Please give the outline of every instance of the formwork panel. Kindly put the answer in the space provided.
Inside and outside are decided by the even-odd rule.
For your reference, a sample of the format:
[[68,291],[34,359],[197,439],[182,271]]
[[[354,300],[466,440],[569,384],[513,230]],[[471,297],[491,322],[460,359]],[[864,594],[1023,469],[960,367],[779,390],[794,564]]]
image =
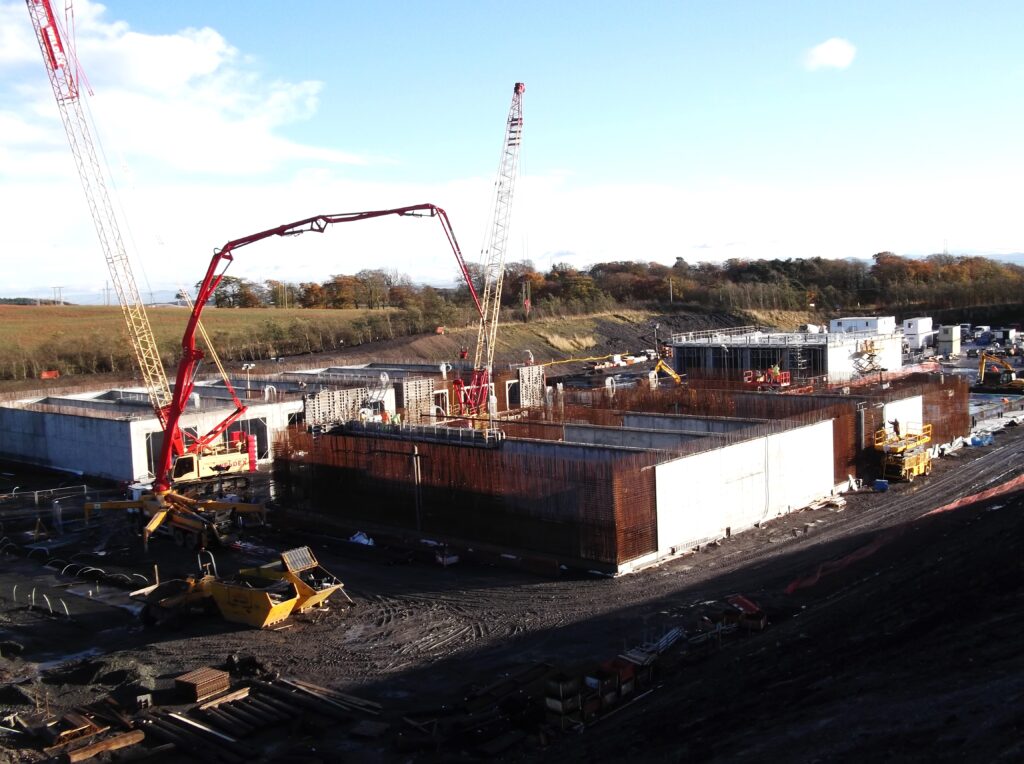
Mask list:
[[408,422],[416,424],[430,420],[433,414],[434,378],[407,378],[395,381],[396,397],[396,405],[405,411],[405,415]]
[[304,411],[305,421],[308,426],[325,426],[358,419],[358,413],[362,404],[367,398],[369,394],[368,388],[361,387],[336,390],[326,390],[304,397]]
[[545,396],[545,375],[543,366],[524,366],[517,370],[520,386],[520,406],[524,408],[544,406]]

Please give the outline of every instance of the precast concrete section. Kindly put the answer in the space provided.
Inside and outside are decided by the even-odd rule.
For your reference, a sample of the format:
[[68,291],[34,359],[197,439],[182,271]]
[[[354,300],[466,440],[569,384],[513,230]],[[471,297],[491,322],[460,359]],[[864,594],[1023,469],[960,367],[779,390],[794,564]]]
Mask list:
[[[63,397],[57,395],[14,402],[0,407],[0,457],[37,466],[119,481],[143,480],[151,477],[162,437],[162,427],[152,412],[144,391],[107,391]],[[261,401],[250,403],[246,412],[227,432],[244,431],[256,436],[258,458],[264,462],[272,459],[273,433],[284,429],[302,409],[301,399],[271,402]],[[195,397],[181,420],[181,427],[204,433],[219,423],[230,410],[205,387],[202,394]]]
[[806,506],[817,499],[830,495],[833,489],[833,423],[830,419],[818,423],[756,438],[658,464],[655,468],[658,516],[658,554],[669,555],[713,541]]

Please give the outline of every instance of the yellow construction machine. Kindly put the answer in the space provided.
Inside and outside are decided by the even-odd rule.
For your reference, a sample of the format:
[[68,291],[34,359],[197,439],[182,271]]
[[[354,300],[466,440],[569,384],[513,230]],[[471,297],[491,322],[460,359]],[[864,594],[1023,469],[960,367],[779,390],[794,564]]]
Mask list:
[[973,389],[976,392],[987,392],[998,393],[1009,392],[1019,394],[1024,394],[1024,379],[1018,378],[1016,371],[1012,365],[1003,358],[983,351],[979,356],[978,382]]
[[676,385],[683,385],[683,380],[680,374],[677,373],[672,367],[665,363],[664,359],[659,358],[658,361],[653,370],[656,373],[663,372],[670,377],[674,381]]
[[351,604],[352,601],[344,591],[342,582],[323,568],[319,563],[310,548],[306,546],[281,553],[279,560],[256,568],[243,569],[238,573],[245,581],[285,581],[294,586],[298,593],[298,598],[294,609],[298,612],[303,613],[320,606],[335,592],[340,591]]
[[199,573],[161,583],[158,576],[154,584],[131,593],[130,597],[144,606],[140,617],[148,625],[160,625],[176,621],[192,613],[217,611],[224,620],[257,628],[265,628],[285,620],[295,612],[305,612],[316,607],[322,607],[328,598],[338,590],[344,594],[342,582],[320,566],[309,547],[302,547],[283,552],[277,562],[256,568],[242,569],[234,579],[220,578],[212,554],[206,552],[207,558],[199,557]]
[[896,427],[879,429],[874,435],[874,447],[881,455],[881,466],[882,478],[890,480],[904,480],[911,483],[918,475],[930,475],[932,468],[931,452],[928,447],[932,436],[932,425],[926,424],[919,428],[908,427],[906,432],[900,432]]
[[85,517],[87,522],[92,511],[117,509],[135,511],[146,521],[142,529],[143,543],[147,549],[150,536],[159,529],[167,532],[177,545],[193,549],[206,549],[212,546],[227,546],[235,540],[235,531],[244,524],[247,518],[252,518],[261,524],[265,521],[266,505],[225,500],[197,499],[174,492],[159,494],[146,491],[136,498],[127,500],[85,503]]

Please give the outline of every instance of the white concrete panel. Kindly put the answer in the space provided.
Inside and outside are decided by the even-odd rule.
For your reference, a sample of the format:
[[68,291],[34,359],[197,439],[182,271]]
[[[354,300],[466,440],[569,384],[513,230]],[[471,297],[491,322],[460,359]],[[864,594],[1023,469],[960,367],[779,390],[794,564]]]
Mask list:
[[803,507],[816,499],[829,494],[835,484],[833,460],[833,421],[829,420],[768,437],[768,513],[773,516],[790,512]]
[[923,396],[916,396],[909,398],[890,402],[884,405],[884,419],[887,424],[895,419],[899,420],[902,434],[914,431],[919,431],[923,421]]
[[664,463],[655,467],[659,555],[670,554],[749,528],[755,524],[803,507],[815,499],[829,494],[834,484],[832,420]]
[[902,339],[899,335],[890,337],[875,339],[875,350],[878,363],[881,368],[894,371],[902,368]]
[[130,476],[132,468],[132,449],[128,421],[0,407],[0,455],[15,460],[50,468],[120,480]]
[[656,467],[656,486],[659,553],[668,554],[673,548],[681,550],[724,536],[726,531],[744,513],[765,513],[764,448],[763,438],[661,464]]

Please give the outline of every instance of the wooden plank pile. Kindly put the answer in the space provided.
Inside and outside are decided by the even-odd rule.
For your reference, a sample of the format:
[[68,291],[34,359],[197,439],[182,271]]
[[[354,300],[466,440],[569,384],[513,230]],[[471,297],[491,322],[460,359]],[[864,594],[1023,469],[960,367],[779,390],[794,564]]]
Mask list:
[[[28,715],[12,714],[12,720],[21,730],[41,740],[44,753],[51,757],[63,756],[70,762],[86,761],[104,752],[117,750],[138,744],[145,739],[145,732],[134,728],[134,722],[111,697],[90,704],[74,707],[57,716],[41,710]],[[113,726],[119,727],[126,732],[103,737]]]

